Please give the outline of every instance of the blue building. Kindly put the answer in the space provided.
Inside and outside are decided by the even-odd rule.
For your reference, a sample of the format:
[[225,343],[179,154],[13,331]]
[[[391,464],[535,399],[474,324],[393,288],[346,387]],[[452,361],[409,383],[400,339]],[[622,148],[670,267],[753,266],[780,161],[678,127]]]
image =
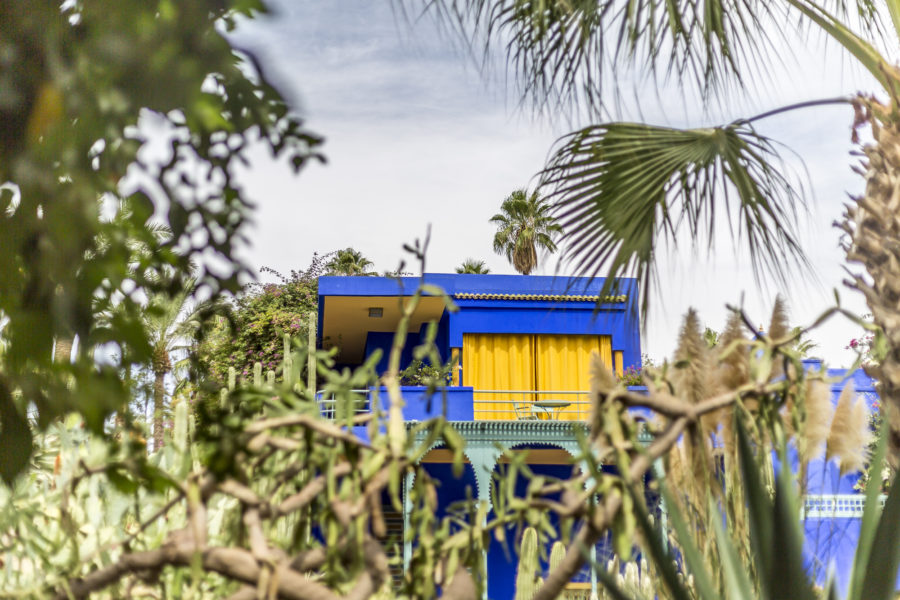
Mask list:
[[[631,365],[640,365],[640,320],[634,296],[635,280],[623,279],[613,293],[600,298],[605,281],[535,276],[426,274],[424,283],[441,288],[459,308],[451,313],[440,296],[423,296],[411,320],[402,353],[401,370],[413,360],[413,349],[423,341],[429,321],[437,324],[435,342],[442,359],[455,362],[445,402],[422,402],[423,387],[403,387],[406,419],[418,420],[444,413],[466,440],[466,465],[462,478],[453,478],[449,452],[436,447],[423,460],[429,473],[445,484],[439,495],[439,511],[469,495],[490,504],[491,475],[500,467],[503,450],[527,451],[529,466],[535,473],[568,478],[576,448],[573,425],[587,421],[590,357],[595,351],[612,370],[620,374]],[[389,352],[402,310],[420,284],[419,278],[325,277],[319,278],[318,344],[339,349],[337,361],[348,366],[358,365],[379,348],[383,352],[377,371],[386,371]],[[858,532],[862,503],[853,487],[859,474],[840,476],[835,466],[822,463],[811,467],[805,515],[809,568],[822,582],[830,565],[836,565],[840,582],[844,583]],[[493,600],[512,599],[515,561],[496,541],[487,556],[488,581],[487,596]],[[596,598],[596,582],[587,571],[571,583],[569,598]],[[853,378],[858,391],[865,394],[871,403],[876,400],[871,380],[858,372]],[[835,385],[833,396],[836,400],[841,385]],[[809,368],[820,368],[813,360]]]

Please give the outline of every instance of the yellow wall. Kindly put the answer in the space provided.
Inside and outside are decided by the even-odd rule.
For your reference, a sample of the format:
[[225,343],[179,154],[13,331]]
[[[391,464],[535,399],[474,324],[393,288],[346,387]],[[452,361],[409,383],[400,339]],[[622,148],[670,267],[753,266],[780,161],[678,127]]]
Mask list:
[[[606,336],[480,334],[463,334],[463,384],[479,390],[552,391],[589,391],[591,354],[597,352],[606,366],[613,368],[611,338]],[[587,395],[520,394],[476,394],[475,420],[514,420],[528,414],[535,414],[542,417],[552,416],[560,420],[585,420]],[[570,401],[572,405],[547,412],[532,408],[531,404],[535,400],[559,399]],[[514,403],[519,403],[518,415]]]
[[[482,390],[535,390],[534,353],[534,336],[526,335],[492,334],[464,334],[463,339],[463,384]],[[475,420],[517,420],[513,402],[521,401],[518,396],[504,394],[485,394],[476,399],[487,401],[476,404]]]

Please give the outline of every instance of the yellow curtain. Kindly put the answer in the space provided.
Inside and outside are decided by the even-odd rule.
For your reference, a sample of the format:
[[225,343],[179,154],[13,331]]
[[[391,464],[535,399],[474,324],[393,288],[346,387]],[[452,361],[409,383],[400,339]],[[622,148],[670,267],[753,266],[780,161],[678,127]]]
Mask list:
[[[535,390],[534,337],[529,335],[495,334],[463,334],[463,369],[462,373],[463,385],[471,386],[476,390]],[[510,394],[481,394],[475,393],[475,420],[514,420],[518,418],[514,402],[520,403],[520,410],[524,410],[522,395]],[[525,395],[526,401],[530,403],[531,395]]]
[[622,351],[615,351],[615,372],[618,376],[622,376],[624,372],[624,363],[623,365],[624,360]]
[[[536,390],[587,392],[590,388],[590,375],[591,353],[598,353],[603,363],[609,368],[613,367],[611,340],[609,336],[543,335],[539,335],[535,337],[536,359]],[[547,406],[541,410],[559,420],[586,420],[589,412],[587,394],[541,394],[537,398],[538,402],[557,401],[561,404],[568,402],[568,406]]]

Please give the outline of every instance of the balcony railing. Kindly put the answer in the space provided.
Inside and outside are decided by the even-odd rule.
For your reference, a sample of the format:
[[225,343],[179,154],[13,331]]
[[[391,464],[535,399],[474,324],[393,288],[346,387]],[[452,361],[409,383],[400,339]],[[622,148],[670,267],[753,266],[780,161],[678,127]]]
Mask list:
[[333,395],[329,395],[322,391],[316,391],[316,401],[321,415],[326,418],[333,419],[337,416],[340,417],[345,417],[346,413],[344,411],[352,410],[353,414],[365,414],[370,412],[370,390],[366,389],[355,389],[351,391],[352,397],[344,400],[342,405]]
[[[401,387],[406,406],[404,413],[408,420],[422,420],[442,414],[451,420],[472,421],[490,420],[499,421],[571,421],[584,422],[588,419],[590,411],[589,391],[515,390],[474,390],[468,387],[450,387],[438,391],[429,400],[423,387]],[[372,409],[372,390],[361,389],[353,391],[352,399],[338,399],[319,391],[316,397],[320,414],[328,418],[345,419],[349,414],[366,414]],[[382,388],[379,392],[380,403],[385,409],[390,402],[386,391]]]
[[586,421],[590,413],[589,391],[483,390],[473,390],[473,404],[474,420],[525,420]]

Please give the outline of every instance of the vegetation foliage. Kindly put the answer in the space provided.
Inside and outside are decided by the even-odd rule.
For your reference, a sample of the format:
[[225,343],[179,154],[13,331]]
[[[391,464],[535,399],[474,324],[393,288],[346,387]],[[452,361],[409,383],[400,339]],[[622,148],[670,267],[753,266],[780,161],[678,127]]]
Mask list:
[[461,265],[456,268],[456,273],[461,274],[490,274],[490,269],[485,264],[484,260],[466,259]]
[[246,287],[202,339],[197,354],[200,369],[221,386],[227,381],[229,370],[233,368],[241,379],[250,377],[255,363],[260,362],[265,370],[276,369],[284,359],[282,339],[285,334],[301,339],[307,339],[311,315],[318,313],[318,277],[328,271],[328,255],[315,254],[306,270],[295,270],[285,276],[271,269],[262,270],[280,280],[276,283],[250,285]]
[[[484,580],[483,553],[492,537],[507,543],[519,527],[527,527],[523,557],[554,540],[549,571],[520,567],[519,598],[554,598],[587,562],[613,598],[623,598],[629,586],[655,590],[660,598],[813,597],[813,583],[802,567],[799,503],[803,475],[790,480],[788,464],[773,472],[770,450],[783,462],[790,443],[809,461],[828,450],[830,460],[857,460],[865,443],[832,441],[835,424],[820,425],[822,372],[805,372],[777,309],[770,331],[785,332],[782,338],[751,338],[750,321],[733,316],[715,348],[707,347],[695,316],[688,314],[674,360],[646,372],[648,395],[629,392],[597,359],[593,376],[591,422],[577,436],[579,447],[573,462],[584,467],[567,481],[531,474],[524,454],[512,452],[494,482],[493,511],[473,499],[458,504],[439,520],[435,516],[438,489],[419,460],[436,443],[451,449],[455,470],[463,467],[464,441],[442,417],[417,424],[404,422],[399,367],[405,335],[396,336],[383,382],[388,397],[370,396],[367,411],[322,411],[296,368],[311,350],[301,342],[292,344],[279,382],[257,362],[251,380],[223,390],[219,404],[201,404],[196,418],[185,401],[176,403],[173,439],[148,458],[143,451],[139,424],[127,424],[121,433],[127,444],[111,445],[82,427],[80,416],[54,426],[45,435],[27,475],[6,491],[0,515],[6,538],[17,540],[2,550],[2,588],[18,596],[74,598],[147,594],[203,597],[364,598],[379,594],[418,598],[471,598],[480,595]],[[366,400],[353,390],[375,387],[377,354],[354,372],[335,372],[330,352],[314,351],[321,384],[338,403],[356,406]],[[883,573],[895,573],[900,555],[876,553],[860,559],[859,598],[886,598]],[[402,541],[386,529],[386,514],[401,512],[404,499],[411,507],[405,536],[414,541],[406,571],[395,581],[390,568],[402,564]],[[873,498],[863,528],[861,548],[886,547]],[[618,563],[590,565],[587,549],[609,534]],[[663,494],[674,528],[667,532],[651,516],[656,495]],[[656,416],[642,425],[631,417],[628,408],[647,409]],[[891,519],[900,506],[900,493],[889,496],[884,519]],[[409,319],[422,293],[440,293],[425,285],[404,310]],[[655,482],[649,477],[659,460],[665,463],[668,476]],[[425,357],[433,351],[433,334],[416,353]],[[523,476],[530,480],[525,495],[517,494],[516,481]],[[358,438],[353,427],[364,427],[368,438]],[[602,469],[614,460],[617,473]],[[725,443],[710,443],[715,431]]]
[[[386,374],[376,378],[377,354],[355,371],[335,371],[333,356],[297,342],[280,345],[281,334],[294,330],[293,313],[314,298],[318,266],[237,300],[249,327],[210,326],[217,299],[237,290],[247,268],[234,257],[250,207],[232,173],[260,145],[298,169],[317,156],[320,140],[293,114],[252,53],[232,47],[226,32],[266,8],[260,0],[59,2],[14,0],[0,5],[0,308],[0,512],[0,590],[14,597],[99,597],[364,598],[380,593],[413,598],[473,598],[484,592],[484,552],[493,537],[507,544],[517,529],[531,527],[539,547],[554,538],[566,545],[544,578],[527,570],[532,600],[554,599],[586,563],[615,598],[626,597],[616,573],[590,561],[589,549],[608,535],[621,565],[632,564],[640,550],[661,598],[813,598],[818,594],[803,567],[799,504],[806,463],[822,455],[851,471],[865,461],[867,418],[849,392],[832,420],[823,374],[805,371],[781,308],[762,336],[737,311],[712,349],[704,342],[695,314],[687,316],[675,360],[643,373],[648,395],[630,392],[599,362],[594,371],[591,423],[578,431],[577,474],[565,481],[532,475],[522,454],[511,453],[495,484],[493,512],[483,503],[465,501],[437,520],[437,488],[419,461],[437,443],[450,449],[456,470],[463,467],[463,441],[443,418],[408,425],[403,419],[399,364],[405,334],[396,337]],[[854,97],[855,126],[871,126],[872,142],[862,146],[866,190],[842,219],[848,259],[864,265],[869,276],[853,275],[851,283],[867,297],[883,359],[865,367],[878,378],[887,412],[873,462],[900,461],[900,337],[896,192],[900,187],[898,73],[874,47],[890,29],[900,30],[900,10],[890,1],[882,12],[874,2],[709,3],[581,2],[450,0],[426,4],[471,39],[501,40],[525,94],[539,106],[555,108],[580,101],[602,112],[604,73],[636,68],[676,77],[707,99],[743,81],[741,74],[786,26],[818,27],[845,48],[882,85],[886,98]],[[781,169],[774,144],[752,128],[766,114],[713,128],[680,130],[640,124],[596,123],[561,140],[542,181],[560,211],[569,258],[590,275],[602,266],[650,280],[660,240],[710,243],[717,216],[725,213],[734,235],[748,242],[757,270],[784,273],[783,257],[804,264],[792,230],[800,190]],[[171,440],[147,454],[147,429],[130,410],[134,368],[167,374],[176,333],[145,318],[183,315],[180,298],[202,295],[212,301],[189,320],[202,346],[193,376],[229,382],[213,399],[198,385],[199,403],[176,402]],[[871,478],[848,599],[892,598],[900,555],[900,488],[892,487],[881,511],[879,478]],[[536,268],[538,247],[553,252],[560,229],[546,196],[518,191],[505,200],[494,245],[524,274]],[[401,564],[401,541],[387,532],[384,512],[401,510],[410,505],[408,567],[394,584],[390,566]],[[299,367],[312,355],[320,385],[341,407],[370,402],[364,414],[340,409],[323,414]],[[345,251],[328,271],[368,274],[371,262]],[[651,518],[647,491],[661,495],[670,508],[672,532]],[[405,307],[401,332],[423,293],[441,293],[425,285]],[[144,151],[152,135],[168,142],[162,157]],[[352,391],[385,386],[388,402]],[[789,447],[801,457],[796,479],[786,461]],[[515,494],[517,476],[530,479],[524,498]],[[654,419],[636,422],[630,408],[649,410]],[[435,356],[432,336],[416,355]],[[649,477],[661,462],[668,477]],[[247,377],[232,383],[231,368]],[[838,595],[832,580],[823,596]]]
[[[150,363],[152,344],[142,323],[142,293],[172,293],[158,276],[168,269],[184,272],[196,261],[198,285],[210,296],[237,290],[239,278],[248,271],[232,251],[243,240],[245,219],[250,206],[232,172],[251,147],[262,146],[298,169],[317,154],[320,139],[306,130],[250,52],[233,48],[225,33],[266,8],[259,0],[178,2],[66,2],[13,0],[0,5],[4,34],[0,44],[2,102],[0,111],[0,320],[7,350],[0,365],[0,476],[9,483],[27,465],[33,441],[25,410],[44,428],[69,411],[80,411],[89,430],[101,433],[107,416],[130,401],[118,368]],[[80,352],[71,362],[50,360],[55,339],[77,339]],[[117,347],[120,364],[97,367],[92,350],[104,346]],[[125,218],[107,218],[102,207],[127,196],[133,209]],[[166,241],[157,240],[146,223],[162,219],[172,232]],[[166,151],[159,156],[145,151],[150,134],[166,138]],[[115,308],[115,326],[96,330],[97,315]],[[150,250],[139,258],[131,250],[137,240]],[[216,271],[208,268],[211,255],[221,260]]]

